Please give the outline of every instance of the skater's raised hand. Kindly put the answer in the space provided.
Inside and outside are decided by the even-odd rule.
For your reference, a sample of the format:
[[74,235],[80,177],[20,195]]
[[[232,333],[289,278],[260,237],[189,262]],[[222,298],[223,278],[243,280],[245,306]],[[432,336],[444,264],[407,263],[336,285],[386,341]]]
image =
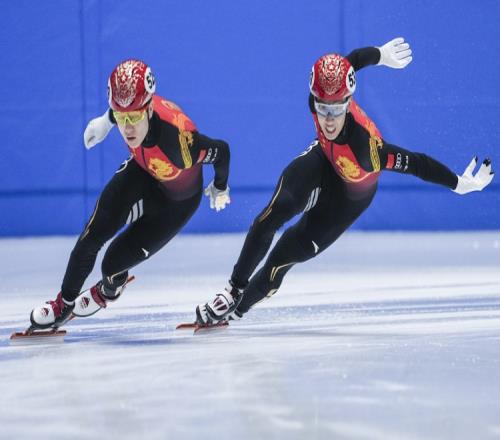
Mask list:
[[89,149],[93,147],[105,139],[111,129],[112,129],[113,125],[109,118],[107,110],[102,116],[92,119],[88,124],[84,132],[84,143],[86,148]]
[[412,51],[409,44],[404,41],[404,38],[398,37],[388,42],[382,46],[378,48],[380,52],[380,60],[378,65],[384,65],[393,68],[403,68],[407,66],[412,60]]
[[458,182],[456,187],[453,191],[461,195],[474,191],[480,191],[486,187],[492,180],[494,176],[494,172],[492,171],[491,162],[489,159],[485,159],[482,163],[477,172],[473,174],[475,168],[478,162],[478,156],[474,157],[461,176],[458,176]]
[[229,205],[230,201],[229,190],[230,192],[229,186],[224,190],[220,190],[216,188],[213,180],[204,190],[205,195],[210,198],[210,208],[216,210],[217,212],[225,208],[228,203]]

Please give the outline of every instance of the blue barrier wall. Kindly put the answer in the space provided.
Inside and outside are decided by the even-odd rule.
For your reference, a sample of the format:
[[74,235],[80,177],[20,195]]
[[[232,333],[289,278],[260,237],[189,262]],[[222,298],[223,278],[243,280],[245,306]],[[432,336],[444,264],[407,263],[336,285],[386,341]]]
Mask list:
[[[231,185],[233,202],[230,208],[218,214],[209,210],[206,201],[185,229],[192,232],[244,231],[267,202],[282,169],[296,155],[306,148],[315,135],[307,104],[309,70],[316,57],[334,51],[346,54],[357,46],[380,45],[397,36],[403,36],[413,45],[414,62],[403,71],[374,66],[358,73],[357,100],[378,125],[386,140],[411,150],[426,152],[461,173],[473,155],[492,158],[495,169],[500,167],[500,113],[499,92],[500,42],[497,29],[500,18],[500,4],[497,0],[469,1],[411,1],[396,5],[391,1],[334,0],[296,1],[275,0],[225,1],[50,0],[45,2],[18,0],[2,4],[0,85],[2,92],[0,124],[3,141],[0,166],[0,236],[79,233],[90,213],[101,188],[128,154],[116,128],[104,142],[89,152],[83,148],[82,134],[88,120],[106,110],[106,78],[119,61],[133,56],[149,63],[155,72],[159,94],[179,103],[206,135],[226,139],[232,147]],[[409,176],[384,173],[375,202],[354,227],[365,229],[500,229],[500,186],[497,178],[487,190],[462,197]],[[205,166],[205,180],[209,182],[213,171]]]

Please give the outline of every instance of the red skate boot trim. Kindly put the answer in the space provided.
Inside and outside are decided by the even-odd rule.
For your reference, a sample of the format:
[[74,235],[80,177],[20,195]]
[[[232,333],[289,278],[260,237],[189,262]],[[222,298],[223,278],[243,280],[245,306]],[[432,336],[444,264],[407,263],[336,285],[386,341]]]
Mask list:
[[[62,314],[62,312],[66,306],[70,305],[71,304],[66,304],[63,300],[62,296],[62,292],[60,292],[57,296],[55,301],[53,300],[47,302],[52,308],[54,312],[54,315],[56,319]],[[43,308],[43,313],[47,316],[49,312],[48,308]]]
[[197,322],[204,323],[209,323],[218,322],[222,320],[227,320],[227,316],[233,312],[239,304],[242,297],[242,290],[234,287],[230,281],[227,287],[220,293],[218,293],[212,301],[207,303],[202,306],[198,306],[196,310]]
[[[106,300],[103,296],[101,292],[100,284],[94,285],[96,286],[91,287],[90,292],[93,299],[101,308],[106,308]],[[85,305],[88,305],[88,301],[87,299],[87,304]]]
[[34,329],[43,329],[56,328],[62,326],[69,318],[71,315],[75,304],[68,304],[63,299],[60,291],[55,300],[48,301],[40,307],[33,309],[30,315],[31,327]]
[[103,308],[107,307],[109,302],[114,302],[121,296],[127,284],[135,279],[135,276],[130,276],[122,287],[120,294],[113,298],[108,298],[102,290],[102,282],[100,281],[95,285],[81,293],[76,299],[73,314],[78,317],[88,317],[93,315]]
[[214,308],[221,312],[228,310],[228,304],[226,298],[224,298],[224,302],[221,298],[222,295],[219,295],[213,304]]

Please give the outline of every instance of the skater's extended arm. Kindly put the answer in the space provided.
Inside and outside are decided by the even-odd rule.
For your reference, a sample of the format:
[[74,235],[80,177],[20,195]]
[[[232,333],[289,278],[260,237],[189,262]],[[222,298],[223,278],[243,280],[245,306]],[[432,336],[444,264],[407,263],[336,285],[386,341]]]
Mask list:
[[394,68],[402,68],[407,66],[412,60],[412,52],[408,43],[405,42],[403,38],[399,37],[392,40],[380,47],[367,47],[354,50],[346,57],[356,71],[361,69],[370,65],[383,65]]
[[107,109],[105,113],[98,117],[91,120],[88,124],[84,132],[84,144],[87,149],[94,147],[98,143],[102,142],[107,136],[109,132],[113,127],[115,122],[111,110]]
[[213,139],[200,133],[197,133],[195,139],[196,144],[198,145],[200,149],[206,152],[203,162],[205,164],[212,164],[215,172],[214,180],[214,184],[217,189],[222,190],[226,189],[229,175],[230,153],[229,145],[225,141]]
[[476,174],[472,173],[477,164],[477,157],[473,159],[465,171],[463,175],[457,175],[451,171],[448,167],[435,159],[423,153],[414,153],[392,144],[384,143],[379,155],[382,169],[415,175],[423,180],[438,184],[443,185],[460,194],[481,190],[490,183],[494,175],[491,169],[491,163],[487,158],[482,164]]
[[380,58],[380,51],[375,47],[366,47],[353,50],[350,54],[346,56],[346,57],[353,67],[355,71],[357,71],[363,68],[371,65],[375,65],[379,62]]

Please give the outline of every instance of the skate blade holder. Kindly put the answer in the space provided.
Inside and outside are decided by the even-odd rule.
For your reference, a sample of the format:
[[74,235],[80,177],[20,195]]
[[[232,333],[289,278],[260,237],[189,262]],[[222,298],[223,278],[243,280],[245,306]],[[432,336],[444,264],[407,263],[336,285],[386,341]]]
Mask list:
[[208,333],[215,330],[219,330],[228,326],[230,324],[226,321],[215,324],[208,324],[186,323],[182,323],[176,326],[176,330],[193,330],[193,334],[200,333]]
[[34,345],[51,344],[55,344],[64,342],[64,338],[66,335],[66,330],[59,330],[55,331],[51,330],[44,331],[22,332],[16,332],[11,335],[9,341],[10,345]]

